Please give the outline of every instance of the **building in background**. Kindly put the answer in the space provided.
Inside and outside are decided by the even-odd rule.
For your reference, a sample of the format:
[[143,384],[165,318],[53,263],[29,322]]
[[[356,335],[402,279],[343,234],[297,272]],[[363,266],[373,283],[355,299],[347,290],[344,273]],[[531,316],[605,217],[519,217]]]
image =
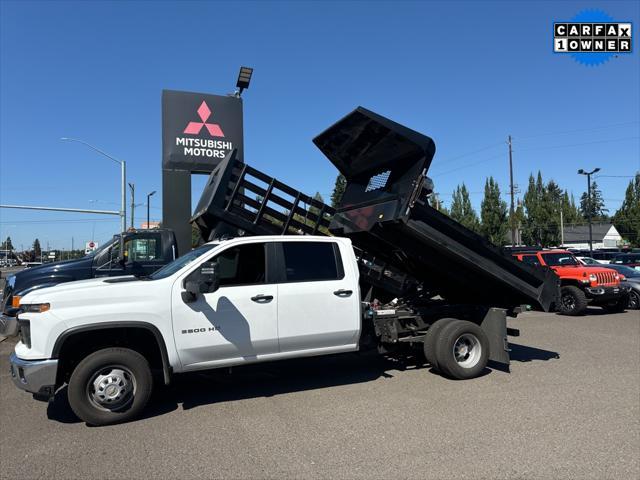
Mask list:
[[[594,223],[592,226],[592,237],[593,249],[610,248],[615,248],[621,246],[622,242],[622,237],[613,225],[609,223]],[[578,226],[570,226],[564,228],[564,243],[561,247],[585,250],[589,250],[589,229],[588,225],[580,225]]]

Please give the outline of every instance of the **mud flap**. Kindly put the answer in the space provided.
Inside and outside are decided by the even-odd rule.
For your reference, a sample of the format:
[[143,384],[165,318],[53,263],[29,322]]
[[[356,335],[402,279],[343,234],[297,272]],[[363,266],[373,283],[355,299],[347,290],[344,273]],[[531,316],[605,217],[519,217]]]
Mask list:
[[491,308],[487,313],[480,326],[488,337],[490,349],[489,361],[501,364],[508,372],[510,360],[507,336],[506,313],[505,309]]

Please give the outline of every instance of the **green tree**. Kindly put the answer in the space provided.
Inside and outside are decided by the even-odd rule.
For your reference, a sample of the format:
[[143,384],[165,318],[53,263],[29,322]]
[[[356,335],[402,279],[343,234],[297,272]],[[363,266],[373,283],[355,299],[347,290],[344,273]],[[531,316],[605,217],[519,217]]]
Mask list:
[[506,234],[509,229],[507,221],[507,203],[501,199],[498,183],[491,176],[485,181],[484,197],[481,203],[481,223],[480,232],[491,242],[496,245],[500,246],[505,244]]
[[560,226],[560,214],[562,207],[563,191],[554,180],[550,180],[544,187],[541,213],[544,223],[541,227],[541,241],[543,246],[556,246],[561,243]]
[[451,218],[452,218],[467,228],[477,232],[479,231],[479,222],[478,217],[471,204],[468,191],[464,183],[460,187],[460,184],[453,193],[450,214]]
[[541,245],[541,233],[539,227],[540,216],[540,211],[542,207],[543,192],[543,188],[540,171],[538,174],[538,182],[531,173],[528,182],[528,187],[524,195],[523,201],[523,205],[525,213],[522,232],[523,242],[528,245]]
[[38,260],[41,255],[42,251],[41,252],[41,247],[40,242],[38,238],[36,238],[33,244],[33,246],[32,248],[34,257]]
[[623,238],[628,241],[635,247],[640,247],[640,172],[638,172],[628,185],[625,194],[625,198],[621,206],[615,213],[612,219],[614,225]]
[[345,191],[347,182],[345,177],[340,173],[336,178],[334,187],[333,191],[331,195],[331,207],[336,208],[340,204],[342,197]]
[[14,250],[14,248],[12,244],[12,241],[10,236],[8,236],[4,242],[0,245],[0,250]]
[[598,188],[597,184],[594,180],[591,184],[591,201],[589,206],[589,200],[587,192],[584,192],[581,197],[580,204],[580,211],[583,217],[588,219],[591,212],[592,221],[599,221],[608,220],[608,209],[605,208],[605,204],[602,196],[602,192]]
[[[320,212],[320,208],[314,206],[310,206],[309,211],[311,213],[317,216]],[[316,192],[313,198],[313,199],[322,203],[324,203],[324,200],[322,196],[319,192]]]
[[573,194],[569,195],[568,191],[564,191],[562,199],[562,203],[563,221],[565,225],[578,225],[584,223],[584,219],[581,214],[579,209],[577,208]]

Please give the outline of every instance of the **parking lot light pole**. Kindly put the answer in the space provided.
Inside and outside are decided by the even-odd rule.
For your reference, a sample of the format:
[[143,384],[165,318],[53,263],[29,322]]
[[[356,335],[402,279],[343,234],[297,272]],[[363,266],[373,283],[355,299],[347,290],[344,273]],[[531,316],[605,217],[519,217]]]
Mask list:
[[585,170],[581,169],[578,170],[578,174],[581,174],[587,176],[587,185],[588,189],[587,194],[587,212],[589,231],[589,246],[590,258],[593,254],[592,241],[592,210],[591,187],[591,175],[600,171],[600,168],[596,168],[590,172],[586,172]]
[[120,213],[121,225],[120,248],[120,252],[124,252],[124,233],[126,230],[126,161],[117,159],[94,146],[82,140],[74,138],[62,137],[61,141],[70,141],[80,143],[90,148],[100,154],[110,159],[115,162],[120,164],[121,170],[121,204]]
[[150,229],[150,197],[154,195],[157,192],[155,191],[150,192],[152,193],[147,194],[147,229]]

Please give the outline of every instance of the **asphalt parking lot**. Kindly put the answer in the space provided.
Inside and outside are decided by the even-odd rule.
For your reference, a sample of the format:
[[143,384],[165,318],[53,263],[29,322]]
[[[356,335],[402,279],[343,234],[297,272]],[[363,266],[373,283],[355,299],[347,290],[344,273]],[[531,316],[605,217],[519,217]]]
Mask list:
[[606,315],[594,308],[588,316],[574,318],[529,312],[509,323],[523,332],[512,344],[512,372],[489,371],[479,379],[460,382],[446,380],[413,363],[350,355],[275,363],[177,378],[172,387],[158,389],[144,418],[128,424],[93,429],[75,419],[62,393],[48,406],[13,387],[8,372],[7,356],[14,346],[10,339],[0,343],[0,478],[242,478],[528,478],[638,478],[640,474],[640,312]]

